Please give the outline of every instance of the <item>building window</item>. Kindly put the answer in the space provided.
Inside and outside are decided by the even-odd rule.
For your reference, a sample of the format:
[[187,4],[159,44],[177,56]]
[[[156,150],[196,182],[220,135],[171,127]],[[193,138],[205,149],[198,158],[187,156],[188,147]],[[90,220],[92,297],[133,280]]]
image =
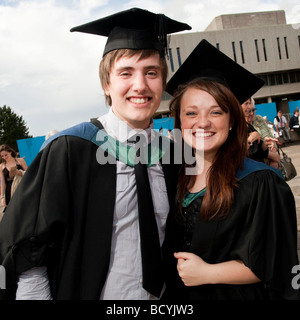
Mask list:
[[289,75],[289,73],[282,73],[283,83],[285,84],[290,82]]
[[242,41],[238,42],[240,43],[240,47],[241,55],[242,62],[244,65],[245,61],[244,56],[243,45]]
[[290,72],[289,75],[291,84],[292,83],[296,83],[297,81],[296,73],[294,72]]
[[180,49],[178,46],[176,49],[177,53],[178,62],[179,68],[182,64],[181,59]]
[[234,61],[237,62],[236,53],[235,46],[235,42],[232,42],[232,47],[233,51]]
[[287,37],[284,37],[285,48],[286,54],[286,58],[289,59],[288,49],[287,42]]
[[276,85],[276,79],[275,74],[271,74],[269,75],[268,76],[268,81],[270,86]]
[[172,50],[173,49],[169,48],[169,54],[170,64],[171,70],[173,73],[175,69],[174,68],[173,58],[172,54]]
[[257,76],[265,82],[264,85],[265,86],[269,86],[268,80],[268,76],[266,75],[259,75]]
[[[219,51],[220,50],[220,46],[219,43],[216,43],[216,47]],[[299,47],[300,45],[300,35],[299,37]]]
[[267,61],[267,54],[266,50],[265,39],[262,39],[262,43],[263,47],[264,57],[265,61]]
[[280,42],[280,38],[278,36],[277,41],[278,51],[280,61],[282,59],[281,54]]
[[300,70],[295,70],[293,71],[281,72],[277,73],[263,74],[258,75],[261,79],[265,81],[265,86],[281,85],[285,84],[294,83],[300,83]]
[[258,45],[258,41],[259,40],[255,39],[255,45],[256,51],[257,61],[260,62],[259,52]]
[[276,80],[276,85],[280,85],[283,84],[282,78],[282,74],[280,73],[279,73],[275,75],[275,80],[276,78],[275,82]]
[[298,36],[299,50],[300,48],[300,36]]

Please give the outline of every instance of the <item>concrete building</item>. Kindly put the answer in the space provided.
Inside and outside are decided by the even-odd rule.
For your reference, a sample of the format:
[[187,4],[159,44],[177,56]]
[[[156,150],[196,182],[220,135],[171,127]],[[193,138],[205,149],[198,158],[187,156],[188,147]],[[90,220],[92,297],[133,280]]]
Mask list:
[[[269,12],[259,12],[239,14],[223,15],[216,17],[203,32],[192,32],[172,35],[169,47],[169,78],[172,76],[199,42],[204,38],[238,63],[264,80],[266,84],[254,96],[256,104],[270,103],[275,101],[277,110],[280,109],[285,113],[289,113],[289,102],[300,100],[300,23],[293,25],[286,24],[285,11],[273,11]],[[157,118],[167,116],[169,96],[165,94],[161,105],[157,113]]]

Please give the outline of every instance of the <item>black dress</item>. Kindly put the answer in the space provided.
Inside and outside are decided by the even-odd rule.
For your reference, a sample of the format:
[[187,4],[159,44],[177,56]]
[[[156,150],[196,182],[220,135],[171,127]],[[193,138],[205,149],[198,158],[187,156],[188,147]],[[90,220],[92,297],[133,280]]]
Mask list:
[[[10,201],[11,197],[11,189],[13,181],[13,178],[10,178],[9,175],[9,171],[6,167],[3,169],[3,173],[5,181],[6,186],[5,191],[5,197],[6,205],[8,205]],[[21,170],[23,169],[21,165],[16,163],[17,170]]]
[[[168,281],[169,288],[167,292],[171,297],[187,299],[222,300],[239,300],[292,299],[300,299],[300,290],[295,290],[291,284],[293,279],[296,275],[292,273],[292,268],[299,264],[297,256],[297,226],[294,197],[289,187],[283,179],[263,164],[259,163],[261,170],[250,173],[241,178],[239,186],[235,191],[235,202],[227,218],[223,219],[214,219],[208,222],[201,220],[199,216],[203,195],[199,196],[186,207],[181,222],[177,222],[172,233],[176,243],[173,252],[185,251],[194,253],[208,263],[214,264],[234,260],[240,260],[254,272],[261,282],[248,285],[206,285],[191,287],[185,287],[176,272],[170,273],[174,277]],[[256,166],[257,162],[248,159],[246,165]],[[176,268],[176,264],[173,260],[173,268]]]

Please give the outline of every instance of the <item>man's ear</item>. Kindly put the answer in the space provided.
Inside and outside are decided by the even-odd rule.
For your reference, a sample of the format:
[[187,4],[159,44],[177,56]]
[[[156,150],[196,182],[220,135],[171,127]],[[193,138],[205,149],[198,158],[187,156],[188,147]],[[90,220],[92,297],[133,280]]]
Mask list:
[[110,96],[110,94],[108,86],[107,85],[104,89],[104,92],[106,96]]

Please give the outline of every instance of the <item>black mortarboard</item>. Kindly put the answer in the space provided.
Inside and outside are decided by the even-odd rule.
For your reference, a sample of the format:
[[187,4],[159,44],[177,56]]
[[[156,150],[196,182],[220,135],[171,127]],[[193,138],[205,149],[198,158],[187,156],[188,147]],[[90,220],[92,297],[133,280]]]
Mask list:
[[75,31],[105,36],[108,38],[104,51],[103,56],[109,52],[118,49],[157,49],[163,57],[167,46],[167,34],[168,34],[191,29],[190,25],[173,20],[162,14],[155,14],[149,11],[137,8],[133,8],[128,10],[120,12],[73,28],[69,31]]
[[248,99],[264,85],[264,81],[259,78],[241,66],[219,50],[212,45],[207,40],[202,40],[196,47],[169,81],[167,84],[166,91],[172,95],[173,95],[180,84],[183,84],[197,78],[211,80],[215,81],[227,86],[234,94],[241,104],[245,102]]

